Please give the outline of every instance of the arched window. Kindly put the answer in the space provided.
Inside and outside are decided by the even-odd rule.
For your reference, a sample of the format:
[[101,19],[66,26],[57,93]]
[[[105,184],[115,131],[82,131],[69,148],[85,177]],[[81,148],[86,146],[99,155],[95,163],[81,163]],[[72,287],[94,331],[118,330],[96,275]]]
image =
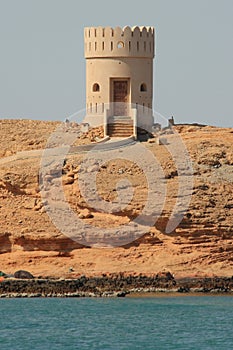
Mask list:
[[124,43],[121,41],[120,40],[117,44],[117,48],[120,49],[124,47]]
[[147,87],[145,83],[142,83],[140,86],[140,91],[142,92],[146,92],[147,91]]
[[100,85],[97,83],[93,84],[93,86],[92,91],[95,92],[99,92],[100,90]]

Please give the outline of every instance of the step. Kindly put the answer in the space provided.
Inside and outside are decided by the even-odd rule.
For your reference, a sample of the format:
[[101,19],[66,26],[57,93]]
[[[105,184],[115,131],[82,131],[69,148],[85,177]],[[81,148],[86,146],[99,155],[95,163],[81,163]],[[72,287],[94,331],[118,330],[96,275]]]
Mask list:
[[131,133],[125,133],[118,132],[114,133],[109,133],[109,135],[107,136],[112,137],[126,137],[133,136],[133,134]]
[[134,134],[131,132],[124,132],[118,131],[116,132],[111,132],[107,133],[110,134],[107,136],[118,135],[127,135],[131,136]]
[[108,124],[108,127],[119,127],[128,128],[126,127],[132,128],[133,126],[133,124],[124,123],[126,124],[122,123],[114,123],[112,124]]
[[133,134],[133,128],[108,128],[108,131],[111,132],[115,132],[119,131],[124,132],[132,132]]
[[117,131],[115,132],[110,132],[109,131],[108,136],[117,136],[121,137],[121,136],[125,137],[127,136],[131,136],[134,134],[131,132],[125,132]]
[[116,119],[114,120],[121,119],[131,119],[131,117],[130,116],[126,116],[122,115],[123,116],[119,115],[116,115],[118,116],[111,116],[108,118]]
[[108,127],[113,127],[118,128],[116,127],[123,128],[133,128],[133,124],[128,124],[124,123],[126,124],[122,123],[115,123],[113,124],[108,124]]
[[131,121],[119,121],[115,122],[111,122],[107,124],[110,125],[121,125],[125,126],[126,125],[133,126],[133,122]]
[[121,126],[123,125],[119,126],[113,125],[115,126],[108,126],[108,129],[115,130],[121,129],[124,130],[133,130],[133,126],[127,126],[129,125],[125,126]]
[[108,136],[120,134],[123,135],[131,135],[129,136],[133,135],[133,132],[129,131],[125,132],[127,131],[124,132],[120,131],[115,131],[113,132],[109,131],[108,134]]
[[133,130],[133,127],[131,126],[126,125],[128,126],[117,126],[113,125],[115,126],[108,126],[108,130]]
[[112,134],[109,134],[109,137],[124,138],[126,138],[132,136],[132,133],[124,134],[118,133],[114,134],[116,133]]
[[132,122],[134,121],[130,118],[132,117],[124,116],[113,116],[108,119],[108,123],[123,122],[123,123],[128,122],[126,123],[131,122]]
[[107,125],[110,126],[121,126],[125,127],[130,126],[128,127],[133,127],[133,123],[111,123]]

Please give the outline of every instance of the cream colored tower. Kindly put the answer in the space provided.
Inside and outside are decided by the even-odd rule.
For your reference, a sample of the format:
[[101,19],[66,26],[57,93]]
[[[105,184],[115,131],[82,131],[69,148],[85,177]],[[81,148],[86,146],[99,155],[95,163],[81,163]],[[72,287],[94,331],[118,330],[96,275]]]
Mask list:
[[135,126],[150,128],[153,124],[152,107],[153,85],[154,32],[154,27],[135,27],[131,28],[127,26],[123,28],[117,27],[113,29],[110,27],[96,27],[85,28],[85,47],[86,69],[86,113],[85,122],[87,122],[92,126],[102,125],[109,122],[109,118],[115,117],[133,118]]

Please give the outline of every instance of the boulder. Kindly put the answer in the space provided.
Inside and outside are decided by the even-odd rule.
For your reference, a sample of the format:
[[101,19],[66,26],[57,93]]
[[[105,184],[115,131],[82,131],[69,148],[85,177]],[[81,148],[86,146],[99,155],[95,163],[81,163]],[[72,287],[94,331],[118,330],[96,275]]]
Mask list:
[[14,273],[14,277],[20,279],[33,279],[34,277],[30,272],[23,270],[19,270]]

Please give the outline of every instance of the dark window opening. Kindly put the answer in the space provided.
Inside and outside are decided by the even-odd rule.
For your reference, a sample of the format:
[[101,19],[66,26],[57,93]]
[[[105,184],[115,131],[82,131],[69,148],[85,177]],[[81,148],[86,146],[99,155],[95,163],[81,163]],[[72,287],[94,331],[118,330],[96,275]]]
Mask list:
[[99,92],[100,90],[100,85],[97,83],[96,82],[93,86],[93,92]]
[[140,87],[140,91],[142,92],[146,92],[147,91],[147,87],[145,83],[142,83]]

